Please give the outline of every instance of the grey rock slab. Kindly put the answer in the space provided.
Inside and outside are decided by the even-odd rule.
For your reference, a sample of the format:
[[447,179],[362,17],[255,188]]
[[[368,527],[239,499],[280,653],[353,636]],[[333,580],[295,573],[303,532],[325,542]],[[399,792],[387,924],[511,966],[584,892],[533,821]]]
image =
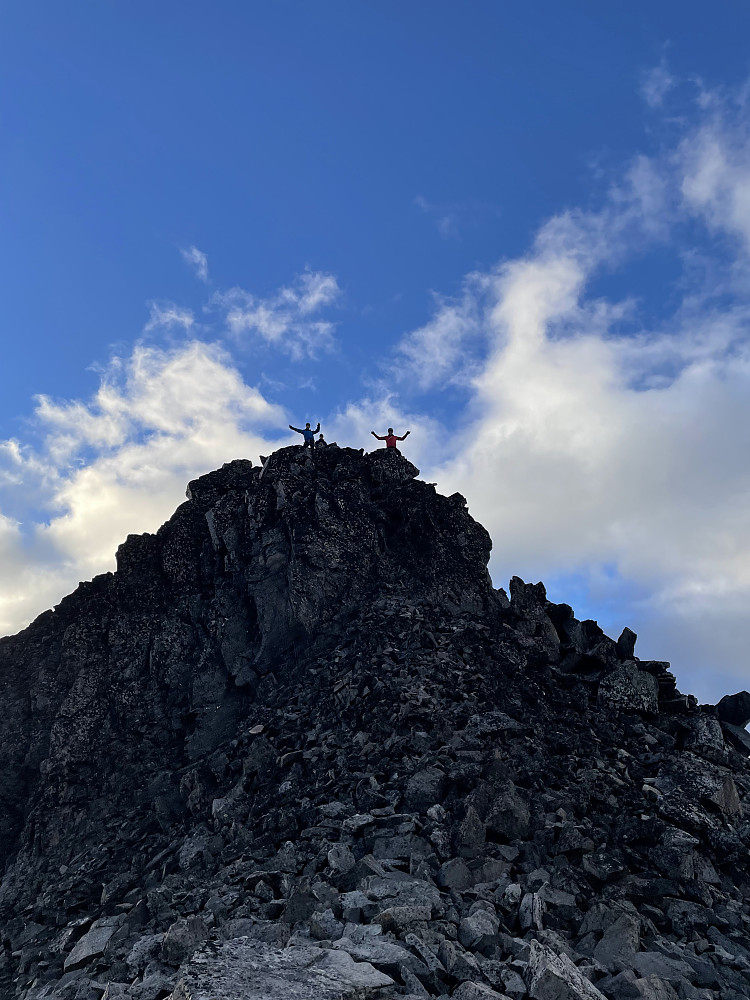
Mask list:
[[437,878],[438,885],[446,889],[453,889],[460,890],[468,888],[473,884],[473,878],[470,870],[467,864],[461,859],[456,858],[446,862],[440,867]]
[[695,977],[694,970],[687,962],[666,956],[659,952],[647,951],[636,954],[632,960],[632,966],[638,973],[641,978],[656,976],[670,982],[679,983],[683,980],[691,981]]
[[445,939],[440,944],[438,951],[438,956],[444,968],[451,976],[460,981],[476,981],[482,978],[481,969],[475,956],[463,949],[461,945],[456,942]]
[[524,730],[525,726],[501,711],[492,711],[482,714],[478,714],[471,717],[466,724],[465,731],[467,735],[481,739],[497,735],[502,732],[516,732]]
[[364,884],[364,890],[369,898],[373,901],[387,901],[387,906],[407,906],[411,905],[429,907],[434,910],[440,908],[441,904],[440,892],[436,886],[430,882],[409,877],[395,878],[382,878],[374,877],[368,879]]
[[681,983],[681,992],[678,993],[668,982],[655,976],[650,976],[636,980],[635,985],[638,990],[638,996],[639,1000],[680,1000],[681,994],[684,995]]
[[528,806],[512,782],[508,781],[501,785],[497,795],[490,806],[486,820],[487,828],[494,834],[502,839],[510,841],[525,837],[529,833],[530,815]]
[[190,916],[176,921],[168,928],[162,943],[161,954],[166,963],[174,966],[178,966],[191,956],[195,950],[209,939],[209,931],[204,921],[199,916]]
[[527,930],[531,929],[542,930],[543,926],[543,917],[545,909],[545,904],[537,893],[526,893],[521,900],[519,908],[519,922],[522,930]]
[[143,977],[142,982],[132,985],[126,995],[129,1000],[158,1000],[163,997],[174,988],[176,980],[176,974],[173,970],[170,975],[161,970],[156,970],[151,974]]
[[458,932],[459,940],[464,947],[471,949],[485,936],[490,936],[496,934],[499,928],[500,921],[495,914],[483,909],[479,909],[466,917],[460,920]]
[[402,806],[405,811],[425,812],[432,806],[441,801],[446,782],[446,775],[440,768],[430,767],[417,772],[408,779],[404,793]]
[[709,762],[686,750],[675,760],[666,764],[660,770],[654,786],[666,797],[661,809],[669,805],[695,809],[705,801],[718,809],[727,816],[731,817],[739,813],[741,809],[738,791],[731,772],[728,768]]
[[148,963],[156,959],[159,955],[165,934],[148,934],[138,939],[132,946],[125,960],[130,976],[134,977],[142,972]]
[[85,964],[94,957],[103,953],[107,944],[118,928],[119,921],[98,926],[94,925],[77,943],[64,962],[64,968],[67,972]]
[[504,991],[512,1000],[516,1000],[526,996],[526,987],[523,980],[517,971],[506,966],[500,972],[500,978],[502,982]]
[[358,941],[348,937],[344,937],[333,943],[332,948],[337,951],[344,951],[357,961],[365,962],[397,972],[402,964],[418,975],[425,971],[423,963],[411,952],[397,942],[379,937],[374,937]]
[[221,936],[227,940],[250,935],[253,928],[256,922],[251,918],[244,917],[240,918],[234,918],[227,921],[221,928]]
[[579,934],[584,935],[594,932],[600,932],[605,931],[625,913],[636,916],[637,912],[633,904],[625,901],[618,901],[611,904],[601,902],[597,902],[592,905],[585,915],[579,929]]
[[617,972],[625,965],[631,964],[633,958],[640,946],[640,919],[630,914],[622,914],[614,923],[608,927],[603,936],[594,949],[593,958],[610,972]]
[[356,865],[356,860],[350,849],[346,845],[340,844],[335,844],[329,851],[327,857],[329,865],[334,871],[338,871],[344,873],[349,871]]
[[414,834],[396,834],[398,835],[376,837],[373,842],[373,856],[379,860],[391,859],[424,858],[433,852],[426,840]]
[[311,946],[294,946],[283,949],[274,949],[260,942],[239,939],[224,943],[214,955],[204,950],[196,954],[180,975],[178,982],[169,1000],[361,1000],[394,983],[393,979],[366,963],[355,962],[348,954]]
[[178,858],[178,862],[181,870],[186,871],[195,866],[200,864],[204,854],[208,850],[211,837],[207,831],[198,830],[185,839],[179,851]]
[[344,924],[336,918],[332,909],[328,908],[322,912],[313,914],[310,919],[310,933],[312,937],[321,940],[336,940],[342,936],[344,932]]
[[558,955],[551,949],[535,941],[531,941],[528,964],[525,977],[529,994],[533,1000],[608,1000],[582,973],[565,954]]
[[451,996],[456,1000],[509,1000],[508,996],[496,992],[488,986],[478,983],[464,982],[457,987]]
[[408,991],[408,995],[414,998],[428,998],[430,994],[417,977],[406,967],[402,966],[400,970],[400,975],[405,987]]
[[654,715],[658,714],[659,685],[655,676],[639,669],[634,661],[630,661],[605,676],[600,683],[598,693],[599,704],[619,710],[643,712]]
[[342,825],[345,830],[355,833],[375,822],[375,818],[369,813],[358,813],[344,820]]
[[437,980],[441,974],[445,973],[445,969],[441,961],[431,948],[419,937],[413,933],[408,933],[405,938],[406,943],[419,957],[423,963],[433,981]]
[[398,905],[386,908],[374,917],[374,921],[380,924],[385,931],[401,932],[413,924],[421,922],[427,922],[431,919],[432,911],[432,905]]

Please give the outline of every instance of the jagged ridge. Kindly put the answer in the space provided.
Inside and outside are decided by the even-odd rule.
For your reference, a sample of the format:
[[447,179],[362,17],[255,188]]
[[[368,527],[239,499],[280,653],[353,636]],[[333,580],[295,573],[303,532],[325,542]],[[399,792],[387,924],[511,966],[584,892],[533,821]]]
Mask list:
[[[462,496],[441,497],[402,456],[332,448],[312,455],[292,447],[273,454],[260,469],[238,461],[189,485],[188,500],[156,535],[131,536],[118,552],[118,570],[85,585],[22,633],[0,642],[1,743],[9,763],[0,782],[0,820],[6,873],[1,889],[8,996],[101,996],[95,982],[113,981],[109,996],[166,996],[174,987],[176,966],[208,935],[253,949],[300,939],[328,942],[310,962],[331,962],[329,951],[368,960],[392,981],[358,985],[385,997],[423,990],[472,998],[468,983],[515,996],[648,996],[650,972],[677,986],[680,996],[742,996],[750,961],[737,935],[748,925],[748,769],[743,754],[745,700],[725,699],[719,712],[679,693],[666,663],[637,660],[629,629],[616,642],[546,597],[543,587],[512,580],[509,599],[488,582],[489,537],[468,515]],[[226,967],[256,960],[234,945],[215,960]],[[189,995],[191,966],[177,989]]]

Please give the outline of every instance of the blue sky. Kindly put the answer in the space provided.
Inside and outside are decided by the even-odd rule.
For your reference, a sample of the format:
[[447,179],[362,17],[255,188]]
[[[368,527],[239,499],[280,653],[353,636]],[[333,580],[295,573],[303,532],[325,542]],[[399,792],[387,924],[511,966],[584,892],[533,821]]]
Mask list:
[[232,458],[287,443],[286,423],[321,419],[330,440],[366,446],[371,426],[411,425],[410,452],[440,489],[462,491],[494,537],[493,576],[499,586],[513,573],[546,582],[551,595],[616,633],[626,624],[641,633],[639,653],[673,660],[681,685],[709,701],[748,683],[746,603],[750,590],[747,457],[750,188],[748,109],[750,10],[746,4],[575,2],[370,3],[6,2],[0,8],[0,285],[5,353],[0,401],[0,630],[17,629],[86,577],[111,567],[115,545],[129,531],[154,530],[180,500],[186,479]]

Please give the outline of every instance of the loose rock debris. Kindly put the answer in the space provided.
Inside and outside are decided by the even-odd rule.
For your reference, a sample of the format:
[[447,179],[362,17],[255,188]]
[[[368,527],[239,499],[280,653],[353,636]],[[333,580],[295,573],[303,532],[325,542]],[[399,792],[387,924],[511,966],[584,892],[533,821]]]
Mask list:
[[486,569],[491,542],[458,495],[442,498],[401,455],[329,447],[319,453],[285,448],[266,459],[263,471],[237,461],[190,484],[188,500],[156,535],[131,536],[118,552],[118,573],[95,578],[19,635],[0,640],[0,740],[5,764],[0,782],[1,925],[0,996],[10,998],[185,1000],[432,997],[526,1000],[739,1000],[750,995],[749,695],[743,692],[706,707],[678,691],[669,663],[638,659],[635,633],[626,628],[616,642],[566,606],[548,603],[543,586],[513,579],[509,596],[492,588]]

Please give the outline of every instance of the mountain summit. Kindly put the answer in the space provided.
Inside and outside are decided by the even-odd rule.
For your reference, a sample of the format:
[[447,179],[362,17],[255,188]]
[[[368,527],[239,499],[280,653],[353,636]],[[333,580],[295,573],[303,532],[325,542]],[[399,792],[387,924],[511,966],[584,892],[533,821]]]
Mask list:
[[491,542],[459,494],[443,498],[399,453],[281,448],[258,466],[238,460],[189,484],[186,501],[157,533],[129,537],[117,552],[117,571],[86,583],[21,633],[0,640],[0,862],[1,997],[79,1000],[194,1000],[436,997],[526,1000],[739,1000],[750,995],[750,764],[750,695],[744,692],[707,707],[679,692],[667,662],[639,660],[629,628],[615,641],[566,606],[547,602],[544,586],[512,579],[509,594],[493,588],[487,570]]

